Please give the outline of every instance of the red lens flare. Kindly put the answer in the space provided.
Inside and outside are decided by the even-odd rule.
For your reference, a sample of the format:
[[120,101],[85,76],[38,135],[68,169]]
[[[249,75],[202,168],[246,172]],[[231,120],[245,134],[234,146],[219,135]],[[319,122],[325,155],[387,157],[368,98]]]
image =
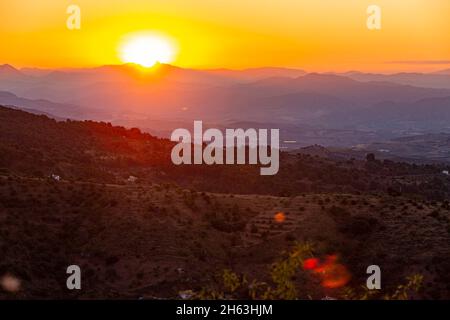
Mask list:
[[283,223],[285,221],[286,217],[284,213],[283,212],[279,212],[275,214],[274,218],[275,222],[279,223]]
[[310,271],[317,276],[322,280],[322,286],[326,288],[338,288],[346,285],[349,281],[351,277],[349,272],[346,267],[338,262],[338,255],[329,255],[322,261],[317,258],[312,258],[306,259],[303,263],[303,268]]
[[308,258],[310,259],[306,259],[303,264],[303,268],[306,270],[313,270],[318,267],[319,261],[319,259],[315,258]]

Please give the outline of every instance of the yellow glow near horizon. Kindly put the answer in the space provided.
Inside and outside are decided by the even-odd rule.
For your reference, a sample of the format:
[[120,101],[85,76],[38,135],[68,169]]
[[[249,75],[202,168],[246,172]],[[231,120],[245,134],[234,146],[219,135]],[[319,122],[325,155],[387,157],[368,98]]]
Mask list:
[[[121,51],[123,36],[148,31],[163,35],[176,43],[176,51],[170,63],[181,67],[196,68],[227,68],[238,69],[267,66],[296,67],[312,71],[340,71],[355,70],[380,72],[417,71],[432,71],[450,67],[450,41],[450,0],[350,0],[342,1],[320,0],[309,1],[289,0],[151,0],[80,0],[74,1],[81,9],[81,30],[69,30],[66,26],[67,8],[71,1],[40,0],[0,0],[0,7],[0,64],[9,63],[18,67],[89,67],[108,64],[123,64]],[[377,3],[382,9],[382,30],[372,32],[366,28],[367,6]],[[133,54],[135,60],[142,61],[143,57]],[[163,60],[160,56],[150,60]]]
[[147,68],[153,66],[157,63],[169,63],[173,62],[175,54],[175,49],[170,40],[162,36],[154,35],[133,35],[135,36],[128,37],[121,46],[120,51],[120,58],[125,63],[135,63]]

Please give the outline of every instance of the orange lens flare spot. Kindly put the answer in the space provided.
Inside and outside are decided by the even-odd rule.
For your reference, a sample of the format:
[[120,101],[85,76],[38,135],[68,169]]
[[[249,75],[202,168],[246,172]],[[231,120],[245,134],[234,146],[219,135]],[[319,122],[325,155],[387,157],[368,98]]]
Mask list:
[[17,278],[12,275],[8,274],[4,275],[5,276],[0,277],[0,288],[7,292],[13,293],[19,291],[21,286],[21,281]]
[[329,266],[329,267],[325,272],[324,271],[322,285],[327,288],[338,288],[346,285],[350,279],[351,277],[346,267],[340,264],[336,264]]
[[275,222],[279,223],[283,223],[285,221],[286,217],[284,213],[283,212],[279,212],[275,214],[274,218]]

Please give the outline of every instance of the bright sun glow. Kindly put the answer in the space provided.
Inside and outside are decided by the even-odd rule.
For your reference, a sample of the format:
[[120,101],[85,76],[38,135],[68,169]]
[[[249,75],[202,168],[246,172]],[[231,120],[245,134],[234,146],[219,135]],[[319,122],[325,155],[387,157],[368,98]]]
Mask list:
[[120,55],[123,62],[128,63],[133,63],[138,64],[144,67],[151,67],[157,63],[170,63],[173,61],[175,53],[175,49],[170,40],[162,36],[156,35],[137,35],[127,39],[122,45]]

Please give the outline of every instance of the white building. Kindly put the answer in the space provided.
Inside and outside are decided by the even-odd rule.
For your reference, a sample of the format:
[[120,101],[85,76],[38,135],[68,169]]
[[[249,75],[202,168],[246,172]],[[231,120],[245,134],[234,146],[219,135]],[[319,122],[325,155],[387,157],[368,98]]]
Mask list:
[[127,182],[134,183],[138,180],[138,178],[134,176],[129,176],[127,180]]

